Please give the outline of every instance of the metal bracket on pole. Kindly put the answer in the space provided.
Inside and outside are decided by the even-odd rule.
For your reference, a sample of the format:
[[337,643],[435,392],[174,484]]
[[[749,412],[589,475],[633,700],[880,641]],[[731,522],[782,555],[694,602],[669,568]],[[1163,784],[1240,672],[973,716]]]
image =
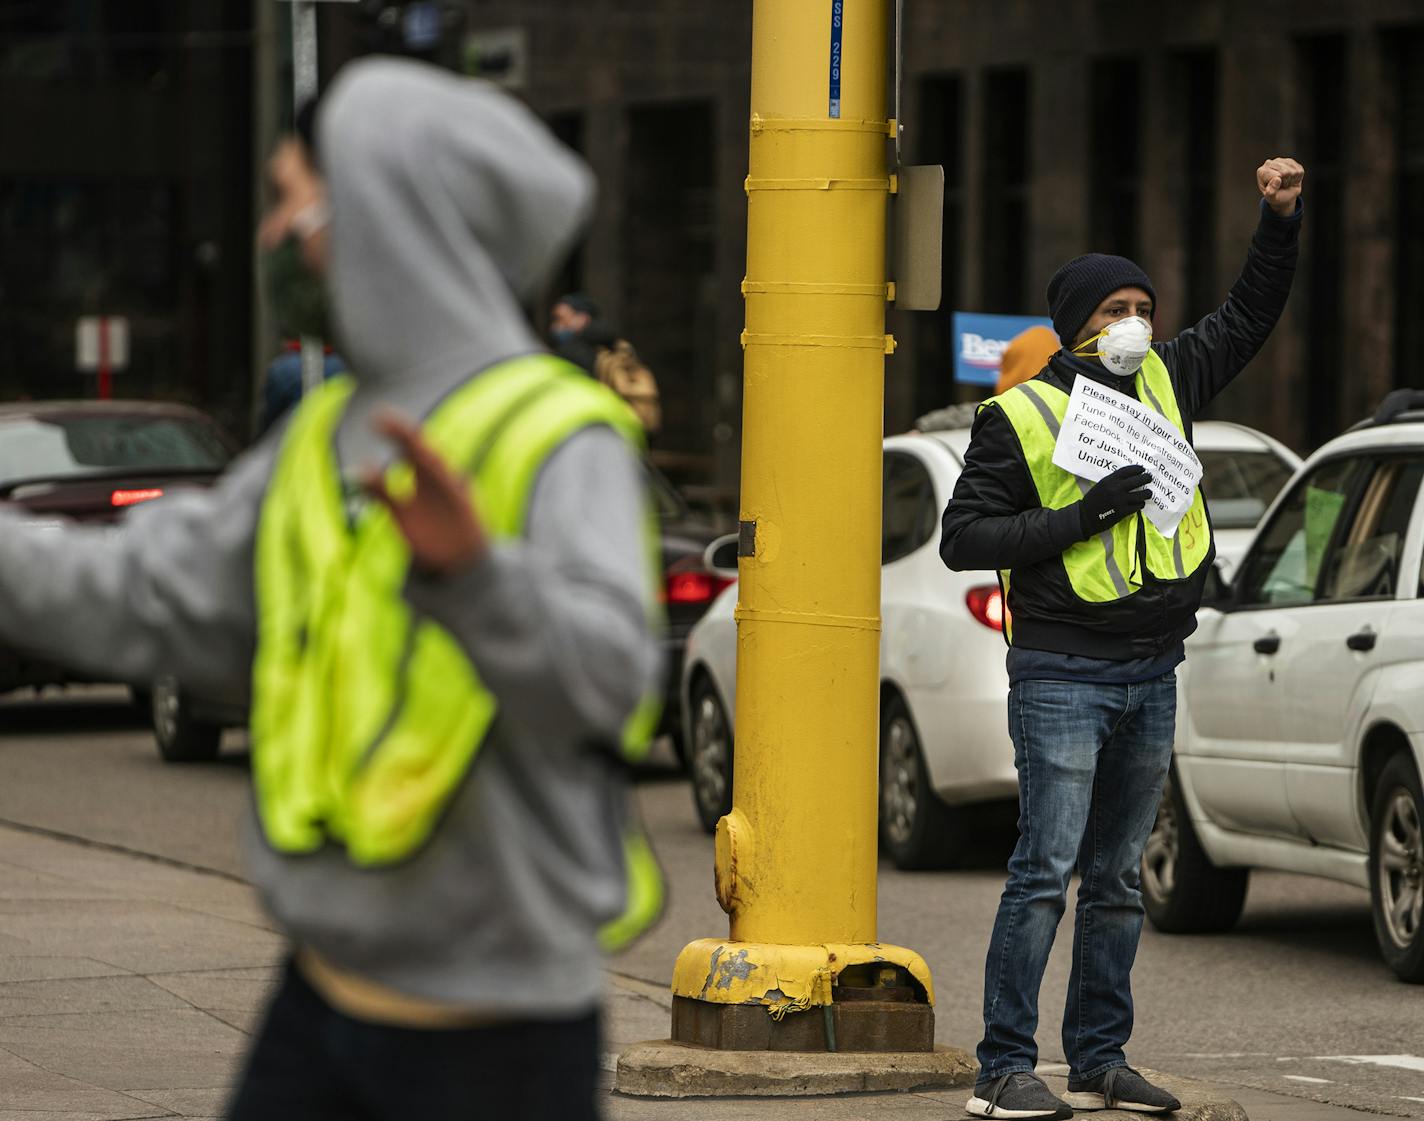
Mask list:
[[896,174],[899,188],[892,201],[893,228],[891,254],[894,276],[894,303],[901,310],[937,310],[941,302],[944,178],[944,167],[937,165],[898,167]]

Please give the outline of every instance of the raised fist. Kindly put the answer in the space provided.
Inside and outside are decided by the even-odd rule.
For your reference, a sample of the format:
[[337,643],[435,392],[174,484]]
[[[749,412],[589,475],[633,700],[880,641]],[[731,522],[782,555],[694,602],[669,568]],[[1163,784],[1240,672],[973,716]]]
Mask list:
[[1294,213],[1301,190],[1305,173],[1302,165],[1290,157],[1275,157],[1265,161],[1257,170],[1256,174],[1258,186],[1267,203],[1276,214],[1285,217]]

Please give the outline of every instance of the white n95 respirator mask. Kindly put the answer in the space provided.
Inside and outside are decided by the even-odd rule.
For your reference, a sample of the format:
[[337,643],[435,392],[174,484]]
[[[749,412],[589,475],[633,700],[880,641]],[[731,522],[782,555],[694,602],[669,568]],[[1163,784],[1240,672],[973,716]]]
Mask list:
[[[1116,321],[1075,348],[1073,352],[1081,357],[1097,357],[1109,372],[1119,376],[1131,376],[1140,369],[1150,349],[1152,340],[1152,328],[1149,321],[1138,315]],[[1083,350],[1095,342],[1097,350]]]

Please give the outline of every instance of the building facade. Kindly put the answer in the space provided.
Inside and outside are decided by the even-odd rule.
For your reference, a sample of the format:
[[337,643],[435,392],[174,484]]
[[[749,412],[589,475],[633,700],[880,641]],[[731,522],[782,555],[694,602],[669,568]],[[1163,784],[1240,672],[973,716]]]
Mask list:
[[191,401],[214,411],[235,433],[245,436],[252,381],[254,110],[253,79],[257,52],[256,5],[244,0],[165,0],[125,4],[72,0],[67,3],[7,3],[0,12],[0,397],[93,397],[95,376],[77,370],[76,322],[83,315],[122,316],[129,323],[130,365],[114,375],[114,395]]
[[[1307,450],[1369,411],[1391,387],[1424,384],[1413,363],[1424,339],[1424,278],[1424,0],[1182,0],[1135,15],[1093,0],[905,0],[901,79],[904,159],[946,168],[943,310],[889,315],[900,349],[887,362],[886,431],[904,430],[921,411],[975,394],[952,380],[951,311],[1042,313],[1046,280],[1061,261],[1094,248],[1136,257],[1157,285],[1159,338],[1173,334],[1215,307],[1237,274],[1256,219],[1254,169],[1266,156],[1294,154],[1308,167],[1302,267],[1285,319],[1262,354],[1212,409]],[[0,10],[0,326],[0,396],[89,396],[93,379],[74,370],[74,322],[81,314],[124,314],[131,322],[133,361],[116,392],[195,400],[245,432],[253,387],[277,338],[257,297],[251,229],[262,199],[261,158],[290,107],[286,6],[273,0],[156,0],[138,5],[75,0],[64,4],[14,3]],[[674,475],[732,490],[737,480],[752,0],[714,6],[679,0],[388,0],[387,9],[441,8],[452,65],[479,56],[479,68],[504,79],[594,166],[601,192],[590,233],[555,285],[590,292],[658,374],[666,424],[656,450]],[[371,46],[375,4],[320,4],[322,80]]]
[[[1265,349],[1210,412],[1263,428],[1304,452],[1365,414],[1394,386],[1424,384],[1414,365],[1424,327],[1424,7],[1421,0],[1186,0],[1133,14],[1093,0],[908,0],[904,5],[902,92],[905,160],[946,167],[944,303],[939,313],[891,313],[900,349],[887,363],[886,431],[902,430],[923,410],[974,394],[953,382],[949,312],[1043,313],[1045,282],[1060,263],[1090,249],[1133,255],[1152,276],[1159,296],[1157,335],[1165,338],[1215,308],[1239,271],[1257,217],[1254,169],[1268,156],[1295,155],[1308,167],[1302,265],[1286,317]],[[661,447],[730,486],[736,478],[740,369],[751,2],[707,6],[678,0],[467,0],[468,28],[477,34],[517,30],[524,44],[522,95],[595,167],[602,193],[591,235],[560,283],[592,292],[647,356],[662,385],[668,416]]]

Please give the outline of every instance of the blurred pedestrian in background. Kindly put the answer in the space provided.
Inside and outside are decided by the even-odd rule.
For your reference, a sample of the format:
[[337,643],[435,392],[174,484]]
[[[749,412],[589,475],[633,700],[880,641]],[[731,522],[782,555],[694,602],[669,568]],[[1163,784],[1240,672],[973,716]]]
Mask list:
[[[301,400],[303,385],[303,370],[300,338],[284,340],[282,352],[269,363],[264,376],[260,412],[257,430],[258,437],[265,434],[272,425]],[[323,380],[333,377],[345,371],[345,361],[328,346],[323,351]]]
[[[1046,367],[1049,358],[1061,348],[1061,344],[1054,332],[1040,325],[1035,325],[1022,332],[1009,342],[1001,357],[1000,372],[995,389],[995,395],[1002,394],[1014,386],[1034,377]],[[930,431],[971,427],[978,412],[980,401],[953,404],[932,411],[917,418],[912,431]]]
[[1034,325],[1013,338],[1005,349],[1001,358],[1000,373],[994,391],[995,396],[1002,394],[1015,386],[1036,376],[1045,369],[1051,356],[1062,348],[1062,343],[1053,331],[1041,325]]
[[615,329],[600,316],[598,305],[584,293],[572,293],[561,297],[551,309],[549,332],[556,353],[583,369],[624,399],[636,414],[645,433],[651,438],[661,427],[660,397],[655,375],[639,356],[631,343],[619,336]]
[[0,521],[0,571],[14,593],[0,598],[0,635],[70,664],[115,669],[137,683],[172,674],[199,693],[251,698],[255,803],[246,846],[251,879],[292,944],[292,956],[259,1031],[229,1115],[235,1121],[339,1119],[593,1119],[604,949],[622,944],[656,915],[661,888],[646,844],[628,824],[623,773],[646,747],[659,713],[654,548],[638,462],[639,426],[616,396],[543,351],[521,310],[566,252],[591,208],[590,173],[521,105],[497,90],[408,60],[370,59],[346,67],[321,106],[312,142],[284,140],[270,163],[277,199],[260,232],[264,248],[287,253],[329,293],[333,333],[355,374],[328,380],[210,491],[181,494],[138,508],[117,532],[72,528],[39,532],[10,516]]
[[569,293],[559,298],[550,310],[549,335],[554,352],[592,375],[599,349],[610,347],[617,341],[617,335],[611,326],[602,319],[598,304],[585,293]]

